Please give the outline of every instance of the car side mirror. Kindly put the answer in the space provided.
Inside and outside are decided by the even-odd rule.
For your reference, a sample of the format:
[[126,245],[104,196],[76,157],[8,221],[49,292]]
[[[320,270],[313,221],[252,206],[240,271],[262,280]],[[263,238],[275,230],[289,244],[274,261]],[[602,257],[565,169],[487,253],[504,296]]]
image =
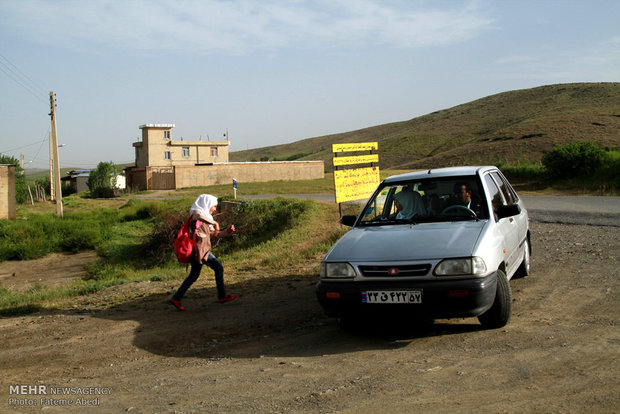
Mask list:
[[511,217],[517,215],[519,215],[521,212],[520,206],[517,204],[513,204],[511,205],[501,206],[498,210],[497,214],[498,216],[498,220],[504,218]]
[[341,218],[341,224],[342,224],[346,226],[352,227],[355,223],[357,217],[353,215],[346,215]]

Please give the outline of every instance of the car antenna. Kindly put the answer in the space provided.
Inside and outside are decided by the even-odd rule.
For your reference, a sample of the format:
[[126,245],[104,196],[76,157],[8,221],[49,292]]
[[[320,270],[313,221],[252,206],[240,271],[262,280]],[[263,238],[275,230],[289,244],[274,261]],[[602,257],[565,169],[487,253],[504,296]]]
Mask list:
[[427,173],[428,174],[430,175],[431,173],[431,169],[429,169]]

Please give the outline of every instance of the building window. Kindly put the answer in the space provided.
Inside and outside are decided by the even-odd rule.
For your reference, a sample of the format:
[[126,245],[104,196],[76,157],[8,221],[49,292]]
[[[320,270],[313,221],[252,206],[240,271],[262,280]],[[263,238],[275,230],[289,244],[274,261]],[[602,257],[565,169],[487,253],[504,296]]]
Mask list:
[[165,151],[164,154],[164,158],[165,160],[169,160],[171,159],[171,155],[170,151]]
[[218,155],[218,148],[216,147],[211,147],[210,150],[211,157],[217,157]]
[[189,157],[190,155],[190,148],[188,147],[182,147],[182,156],[185,157]]
[[169,130],[165,130],[164,133],[164,139],[170,139],[170,132]]

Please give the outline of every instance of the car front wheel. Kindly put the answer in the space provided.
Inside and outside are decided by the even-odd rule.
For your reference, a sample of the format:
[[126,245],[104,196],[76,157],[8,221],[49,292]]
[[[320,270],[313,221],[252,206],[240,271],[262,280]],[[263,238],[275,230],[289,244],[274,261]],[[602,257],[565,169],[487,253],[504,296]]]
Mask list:
[[506,325],[510,319],[512,302],[511,289],[506,275],[503,271],[499,270],[497,272],[497,288],[495,298],[492,306],[484,313],[478,317],[481,324],[485,329],[495,329],[500,328]]

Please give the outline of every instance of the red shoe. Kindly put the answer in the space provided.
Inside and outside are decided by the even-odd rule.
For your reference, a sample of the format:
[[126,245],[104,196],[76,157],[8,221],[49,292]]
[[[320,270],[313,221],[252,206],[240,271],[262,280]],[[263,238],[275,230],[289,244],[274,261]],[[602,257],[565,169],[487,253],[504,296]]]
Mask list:
[[173,305],[180,311],[186,311],[186,310],[181,304],[181,302],[173,299],[170,299],[169,302]]
[[236,299],[238,296],[237,294],[233,294],[233,295],[228,294],[223,298],[218,300],[219,303],[225,303]]

